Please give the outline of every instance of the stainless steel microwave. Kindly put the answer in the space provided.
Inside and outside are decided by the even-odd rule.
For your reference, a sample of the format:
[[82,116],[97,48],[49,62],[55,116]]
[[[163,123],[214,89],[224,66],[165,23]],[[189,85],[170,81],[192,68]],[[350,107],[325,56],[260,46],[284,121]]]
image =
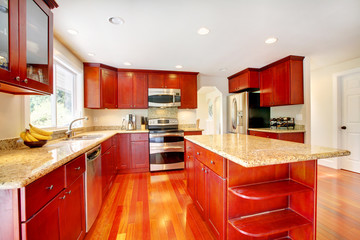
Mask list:
[[148,106],[151,107],[177,107],[181,106],[181,90],[179,89],[175,89],[155,88],[149,88],[148,91]]

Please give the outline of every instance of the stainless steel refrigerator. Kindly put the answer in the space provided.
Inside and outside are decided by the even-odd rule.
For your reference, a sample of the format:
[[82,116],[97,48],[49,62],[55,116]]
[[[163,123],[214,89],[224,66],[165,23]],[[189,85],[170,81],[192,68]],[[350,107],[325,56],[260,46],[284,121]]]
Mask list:
[[227,103],[228,107],[227,112],[227,117],[228,133],[236,133],[247,134],[248,128],[266,128],[270,126],[270,107],[260,107],[260,93],[252,92],[241,92],[243,93],[233,94],[227,97]]

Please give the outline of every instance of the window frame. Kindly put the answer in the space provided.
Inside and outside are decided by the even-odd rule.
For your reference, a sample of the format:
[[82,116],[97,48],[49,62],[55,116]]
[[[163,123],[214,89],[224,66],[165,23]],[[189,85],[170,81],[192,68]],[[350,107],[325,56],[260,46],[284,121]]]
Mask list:
[[[73,118],[82,117],[83,115],[83,93],[81,90],[83,87],[83,83],[82,79],[83,73],[77,70],[65,61],[59,58],[54,56],[53,69],[54,69],[53,74],[53,93],[54,94],[50,95],[51,101],[51,127],[43,127],[43,129],[54,130],[59,130],[66,129],[68,126],[57,126],[57,100],[56,93],[57,89],[56,78],[56,70],[57,66],[55,65],[59,65],[64,68],[65,68],[74,74],[73,87],[73,93],[74,93],[72,105],[73,109]],[[24,116],[25,118],[24,125],[26,129],[29,126],[30,120],[30,96],[24,96]],[[79,127],[83,127],[83,123],[81,121]]]

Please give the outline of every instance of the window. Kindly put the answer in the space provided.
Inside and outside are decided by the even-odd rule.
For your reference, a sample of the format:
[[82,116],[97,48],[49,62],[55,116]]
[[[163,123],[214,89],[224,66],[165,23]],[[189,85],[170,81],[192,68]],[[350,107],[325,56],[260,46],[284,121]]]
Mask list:
[[80,116],[81,112],[77,103],[79,98],[77,92],[79,89],[77,82],[78,74],[69,67],[55,60],[54,67],[54,94],[50,96],[30,96],[30,123],[39,127],[46,128],[55,127],[59,127],[59,128],[67,126],[73,119]]

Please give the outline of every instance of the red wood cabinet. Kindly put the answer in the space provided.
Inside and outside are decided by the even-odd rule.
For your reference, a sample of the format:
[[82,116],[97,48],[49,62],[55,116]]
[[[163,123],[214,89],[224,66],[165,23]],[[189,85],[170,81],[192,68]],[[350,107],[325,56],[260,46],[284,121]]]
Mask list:
[[102,189],[103,197],[105,197],[108,191],[111,187],[113,178],[115,174],[114,170],[116,169],[115,164],[115,147],[111,146],[106,152],[102,154],[101,166],[102,178]]
[[304,104],[303,87],[303,61],[304,57],[294,56],[289,56],[285,58],[266,66],[261,69],[260,76],[260,106],[268,107],[269,106],[276,106],[298,104]]
[[[35,0],[29,1],[21,0],[19,1],[9,1],[8,10],[8,23],[8,29],[4,28],[6,38],[8,43],[5,52],[5,56],[2,56],[4,64],[0,63],[0,91],[15,94],[53,94],[53,15],[49,7],[41,0]],[[32,53],[35,52],[28,43],[30,42],[38,47],[37,54]],[[37,32],[41,29],[47,32]],[[30,24],[34,28],[27,28]],[[41,21],[36,20],[41,18]]]
[[181,100],[181,104],[180,109],[196,109],[197,107],[197,74],[183,74],[180,76],[180,80]]
[[249,130],[249,135],[262,137],[275,139],[282,140],[291,141],[293,142],[304,143],[304,132],[285,133],[271,133],[267,132],[255,131]]
[[228,81],[229,89],[229,93],[233,93],[247,90],[251,89],[256,90],[254,89],[259,89],[260,86],[259,81],[259,69],[252,68],[248,68],[229,77],[228,76],[229,83]]
[[115,165],[119,173],[149,172],[149,150],[148,133],[132,133],[130,134],[120,134],[118,139],[119,151],[119,156],[118,160]]
[[84,104],[85,108],[101,109],[106,108],[117,108],[118,103],[117,98],[117,78],[116,69],[105,65],[94,63],[84,63]]
[[207,222],[209,226],[212,230],[217,239],[225,239],[225,232],[226,198],[226,179],[221,178],[221,177],[211,170],[198,160],[195,157],[195,204],[197,208],[201,214]]
[[179,89],[180,87],[179,80],[180,76],[178,74],[172,73],[149,73],[149,78],[148,80],[149,88],[162,88]]
[[141,109],[146,109],[148,106],[148,91],[147,74],[143,73],[125,72],[118,72],[118,108],[123,109],[134,109],[132,108]]
[[195,135],[202,135],[202,131],[185,131],[184,134],[184,136]]

